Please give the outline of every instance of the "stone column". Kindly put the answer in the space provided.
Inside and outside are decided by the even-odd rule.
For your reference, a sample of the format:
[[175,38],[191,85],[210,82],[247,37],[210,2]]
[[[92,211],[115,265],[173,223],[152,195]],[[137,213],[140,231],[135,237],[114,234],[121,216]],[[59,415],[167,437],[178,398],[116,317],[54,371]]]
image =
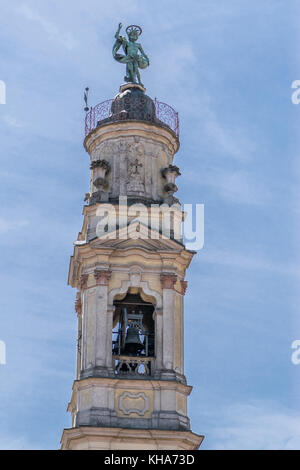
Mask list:
[[177,278],[176,274],[170,273],[163,273],[161,276],[162,287],[163,291],[163,369],[170,371],[174,369],[174,299],[175,295],[174,288]]
[[89,376],[93,375],[93,371],[95,367],[96,363],[96,343],[97,303],[97,295],[96,287],[94,286],[86,289],[84,293],[83,318],[83,329],[84,333],[83,338],[83,353],[84,351],[83,364],[84,364],[83,371],[85,376]]
[[181,282],[180,280],[181,288],[181,296],[182,294],[181,301],[181,374],[185,375],[184,374],[184,297],[188,286],[188,282],[184,280],[182,280]]
[[155,370],[162,370],[163,368],[163,310],[161,309],[155,309],[154,313],[153,314],[153,318],[155,322]]
[[79,291],[76,296],[75,306],[75,310],[77,314],[78,322],[78,327],[77,348],[77,361],[76,374],[76,378],[79,379],[81,370],[81,360],[82,352],[81,354],[82,348],[82,312],[81,295]]
[[112,346],[112,341],[113,321],[113,315],[115,310],[115,306],[109,306],[107,310],[107,319],[106,328],[108,333],[107,338],[107,347],[106,362],[106,366],[108,369],[113,370]]
[[87,290],[86,292],[89,274],[83,274],[80,278],[80,297],[82,313],[81,314],[81,325],[82,329],[81,348],[81,353],[80,374],[86,367],[86,342],[87,334],[86,330],[87,316]]
[[108,337],[112,338],[111,337],[111,330],[108,330],[107,319],[108,311],[107,313],[108,297],[108,283],[112,273],[108,270],[104,270],[96,269],[94,272],[94,277],[96,281],[96,327],[95,350],[95,367],[101,369],[106,368],[107,364],[107,355],[109,354],[108,347],[109,343],[108,341]]

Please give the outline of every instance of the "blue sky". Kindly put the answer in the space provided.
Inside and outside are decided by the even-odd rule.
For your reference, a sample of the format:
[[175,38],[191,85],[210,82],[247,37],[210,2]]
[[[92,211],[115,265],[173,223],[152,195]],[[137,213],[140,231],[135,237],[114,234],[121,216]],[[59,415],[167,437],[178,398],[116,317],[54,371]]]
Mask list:
[[142,43],[152,65],[141,74],[148,94],[170,104],[179,112],[181,127],[181,147],[175,160],[181,171],[178,194],[182,203],[205,204],[205,246],[194,259],[187,276],[189,283],[185,304],[186,376],[193,387],[189,409],[193,431],[206,436],[202,449],[300,449],[300,412],[299,401],[300,367],[291,363],[291,342],[300,338],[299,303],[299,248],[300,226],[299,184],[300,176],[298,130],[300,107],[291,103],[291,82],[299,78],[299,3],[292,0],[225,0],[147,1],[57,0],[5,2],[1,0],[0,36],[1,76],[7,87],[7,105],[0,105],[1,154],[0,219],[1,264],[0,269],[1,292],[0,339],[7,345],[7,364],[0,367],[0,449],[57,449],[63,428],[71,425],[66,410],[75,373],[76,317],[74,310],[75,291],[66,285],[72,245],[81,227],[83,199],[89,184],[89,158],[82,146],[84,128],[83,89],[90,86],[90,103],[95,104],[114,96],[123,80],[124,70],[110,55],[117,23],[139,24],[143,27]]

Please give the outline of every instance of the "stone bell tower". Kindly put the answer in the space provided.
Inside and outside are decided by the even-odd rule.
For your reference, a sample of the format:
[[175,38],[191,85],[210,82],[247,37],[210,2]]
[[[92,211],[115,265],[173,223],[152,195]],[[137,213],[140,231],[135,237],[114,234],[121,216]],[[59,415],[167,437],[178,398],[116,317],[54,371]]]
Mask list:
[[[133,83],[122,85],[115,98],[91,108],[86,117],[84,146],[90,157],[90,190],[85,199],[83,226],[74,245],[74,252],[71,258],[68,283],[77,290],[75,307],[78,318],[77,372],[68,409],[72,417],[72,428],[63,430],[62,449],[186,450],[198,449],[204,437],[191,432],[187,409],[187,400],[192,388],[187,385],[184,373],[184,297],[187,286],[185,274],[194,254],[186,249],[181,238],[174,236],[184,217],[178,200],[173,196],[177,189],[175,182],[180,170],[172,163],[179,146],[178,114],[170,107],[147,96],[143,86]],[[163,214],[172,206],[168,236],[163,226]]]

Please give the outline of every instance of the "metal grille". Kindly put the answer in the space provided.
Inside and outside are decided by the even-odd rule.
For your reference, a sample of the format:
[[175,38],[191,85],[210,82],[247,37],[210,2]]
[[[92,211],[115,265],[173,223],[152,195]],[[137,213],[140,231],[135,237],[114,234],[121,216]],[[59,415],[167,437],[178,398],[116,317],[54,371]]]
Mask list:
[[[111,115],[111,107],[113,100],[111,99],[98,104],[94,107],[91,107],[89,112],[87,112],[85,119],[85,137],[100,124],[104,121],[109,118],[112,120],[116,121],[124,119],[121,114]],[[159,102],[156,98],[154,101],[155,107],[155,116],[149,116],[149,121],[160,123],[168,126],[179,138],[179,119],[178,114],[172,107],[165,103]]]
[[156,118],[161,121],[165,124],[167,125],[173,130],[177,137],[179,136],[179,119],[178,114],[172,107],[165,103],[161,102],[159,102],[155,97],[155,100]]
[[152,369],[154,362],[154,357],[148,357],[144,358],[140,357],[118,356],[113,356],[114,365],[114,369],[115,375],[124,376],[152,376]]
[[111,105],[113,100],[111,99],[110,99],[98,104],[94,107],[91,107],[89,112],[87,112],[85,119],[85,136],[87,136],[91,131],[97,127],[98,122],[108,118],[110,114]]

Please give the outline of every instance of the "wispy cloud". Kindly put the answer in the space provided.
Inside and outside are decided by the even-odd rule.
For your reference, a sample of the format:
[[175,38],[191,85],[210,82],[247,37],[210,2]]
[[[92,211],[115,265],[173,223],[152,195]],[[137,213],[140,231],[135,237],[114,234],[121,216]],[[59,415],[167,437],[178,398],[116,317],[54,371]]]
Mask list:
[[219,408],[217,416],[213,413],[208,413],[207,419],[211,420],[212,425],[210,433],[207,437],[207,447],[212,448],[210,442],[213,443],[213,449],[220,450],[230,450],[228,449],[241,450],[245,449],[254,450],[295,450],[300,449],[300,414],[291,409],[286,409],[275,403],[261,401],[253,403],[238,403],[225,407]]
[[18,119],[12,116],[8,115],[4,115],[2,118],[2,119],[7,125],[12,127],[19,128],[25,127],[26,124]]
[[0,217],[0,235],[5,234],[9,232],[21,229],[29,225],[29,221],[27,220],[17,220],[5,219]]
[[21,15],[26,19],[30,21],[34,22],[40,25],[43,30],[48,34],[49,38],[54,39],[62,44],[66,49],[71,50],[76,46],[77,42],[74,37],[72,33],[68,32],[61,32],[54,23],[51,22],[42,16],[35,10],[25,4],[23,4],[15,10],[20,15]]
[[39,446],[34,444],[30,442],[24,437],[8,436],[7,434],[5,435],[0,435],[0,450],[42,450]]
[[270,196],[268,189],[264,186],[260,185],[254,175],[247,171],[241,170],[231,171],[218,169],[220,170],[208,171],[203,183],[215,187],[221,196],[223,198],[231,202],[237,202],[243,204],[251,204],[258,205],[265,204],[268,200]]
[[234,159],[242,162],[249,161],[251,154],[255,151],[255,146],[248,137],[246,132],[243,130],[240,124],[238,128],[230,129],[223,121],[222,125],[211,106],[205,109],[205,118],[203,121],[204,131],[210,141],[212,146],[218,151],[218,155],[222,155],[228,159]]
[[[81,225],[81,195],[86,192],[88,183],[88,163],[81,142],[83,113],[81,90],[89,84],[93,105],[116,94],[124,76],[124,67],[113,60],[111,50],[118,21],[124,22],[123,35],[127,25],[138,21],[144,30],[140,41],[150,58],[151,66],[141,73],[148,94],[173,106],[179,113],[181,124],[181,148],[175,160],[182,169],[180,188],[183,200],[196,192],[196,202],[212,203],[206,245],[196,258],[206,266],[203,271],[197,262],[191,266],[195,291],[186,299],[191,309],[187,319],[194,331],[198,323],[197,340],[188,345],[191,384],[197,383],[200,369],[202,381],[194,390],[195,404],[189,411],[194,414],[208,381],[199,359],[199,343],[212,342],[216,358],[224,355],[223,337],[234,342],[235,355],[242,358],[247,334],[256,346],[259,336],[262,346],[248,363],[252,372],[261,361],[255,356],[278,347],[277,339],[289,334],[291,291],[288,286],[298,281],[299,270],[291,256],[290,236],[293,229],[288,223],[279,248],[277,236],[278,224],[266,212],[275,206],[276,192],[288,204],[298,200],[298,183],[284,130],[292,106],[286,84],[289,56],[283,53],[282,45],[291,35],[289,10],[283,1],[248,3],[246,8],[234,0],[222,3],[216,0],[177,2],[140,2],[136,0],[105,2],[90,0],[84,2],[20,0],[3,4],[3,77],[9,89],[9,101],[1,109],[3,158],[1,171],[3,204],[7,206],[0,214],[0,231],[4,268],[1,272],[3,315],[1,334],[8,346],[9,363],[2,371],[7,375],[1,384],[0,397],[3,428],[0,434],[0,448],[34,448],[35,444],[55,446],[59,439],[60,420],[70,393],[76,342],[76,324],[73,311],[74,295],[65,285],[72,242]],[[211,360],[212,387],[215,392],[214,409],[199,426],[211,448],[297,446],[298,436],[293,412],[263,402],[250,405],[246,403],[245,390],[237,388],[237,377],[246,364]],[[263,384],[255,373],[251,378],[255,396],[276,396],[279,401],[294,403],[289,390],[274,386],[286,372],[286,365],[271,363],[270,380]],[[220,404],[224,396],[229,402],[233,395],[241,402],[224,409]],[[40,432],[46,419],[52,436]],[[223,374],[231,384],[228,388],[219,385]],[[278,86],[286,96],[287,107],[281,103]],[[63,370],[54,375],[58,358],[63,365]],[[52,404],[49,413],[44,406],[45,399]],[[290,197],[291,181],[295,186],[294,197]],[[281,281],[288,288],[274,289]],[[248,220],[239,233],[238,223]]]
[[[205,186],[213,188],[214,192],[227,202],[231,203],[255,205],[266,205],[270,203],[272,197],[271,192],[266,183],[261,181],[250,171],[239,169],[232,170],[221,168],[209,167],[202,173],[201,180],[201,186]],[[199,176],[194,172],[186,170],[184,175],[186,181],[192,182],[198,185],[199,183]]]
[[298,265],[292,265],[281,263],[277,263],[272,260],[266,258],[263,254],[247,253],[241,253],[234,251],[227,251],[220,249],[210,249],[208,250],[202,250],[200,254],[197,258],[202,264],[204,262],[212,264],[228,266],[235,268],[248,270],[265,271],[276,273],[281,275],[300,276],[300,269]]

